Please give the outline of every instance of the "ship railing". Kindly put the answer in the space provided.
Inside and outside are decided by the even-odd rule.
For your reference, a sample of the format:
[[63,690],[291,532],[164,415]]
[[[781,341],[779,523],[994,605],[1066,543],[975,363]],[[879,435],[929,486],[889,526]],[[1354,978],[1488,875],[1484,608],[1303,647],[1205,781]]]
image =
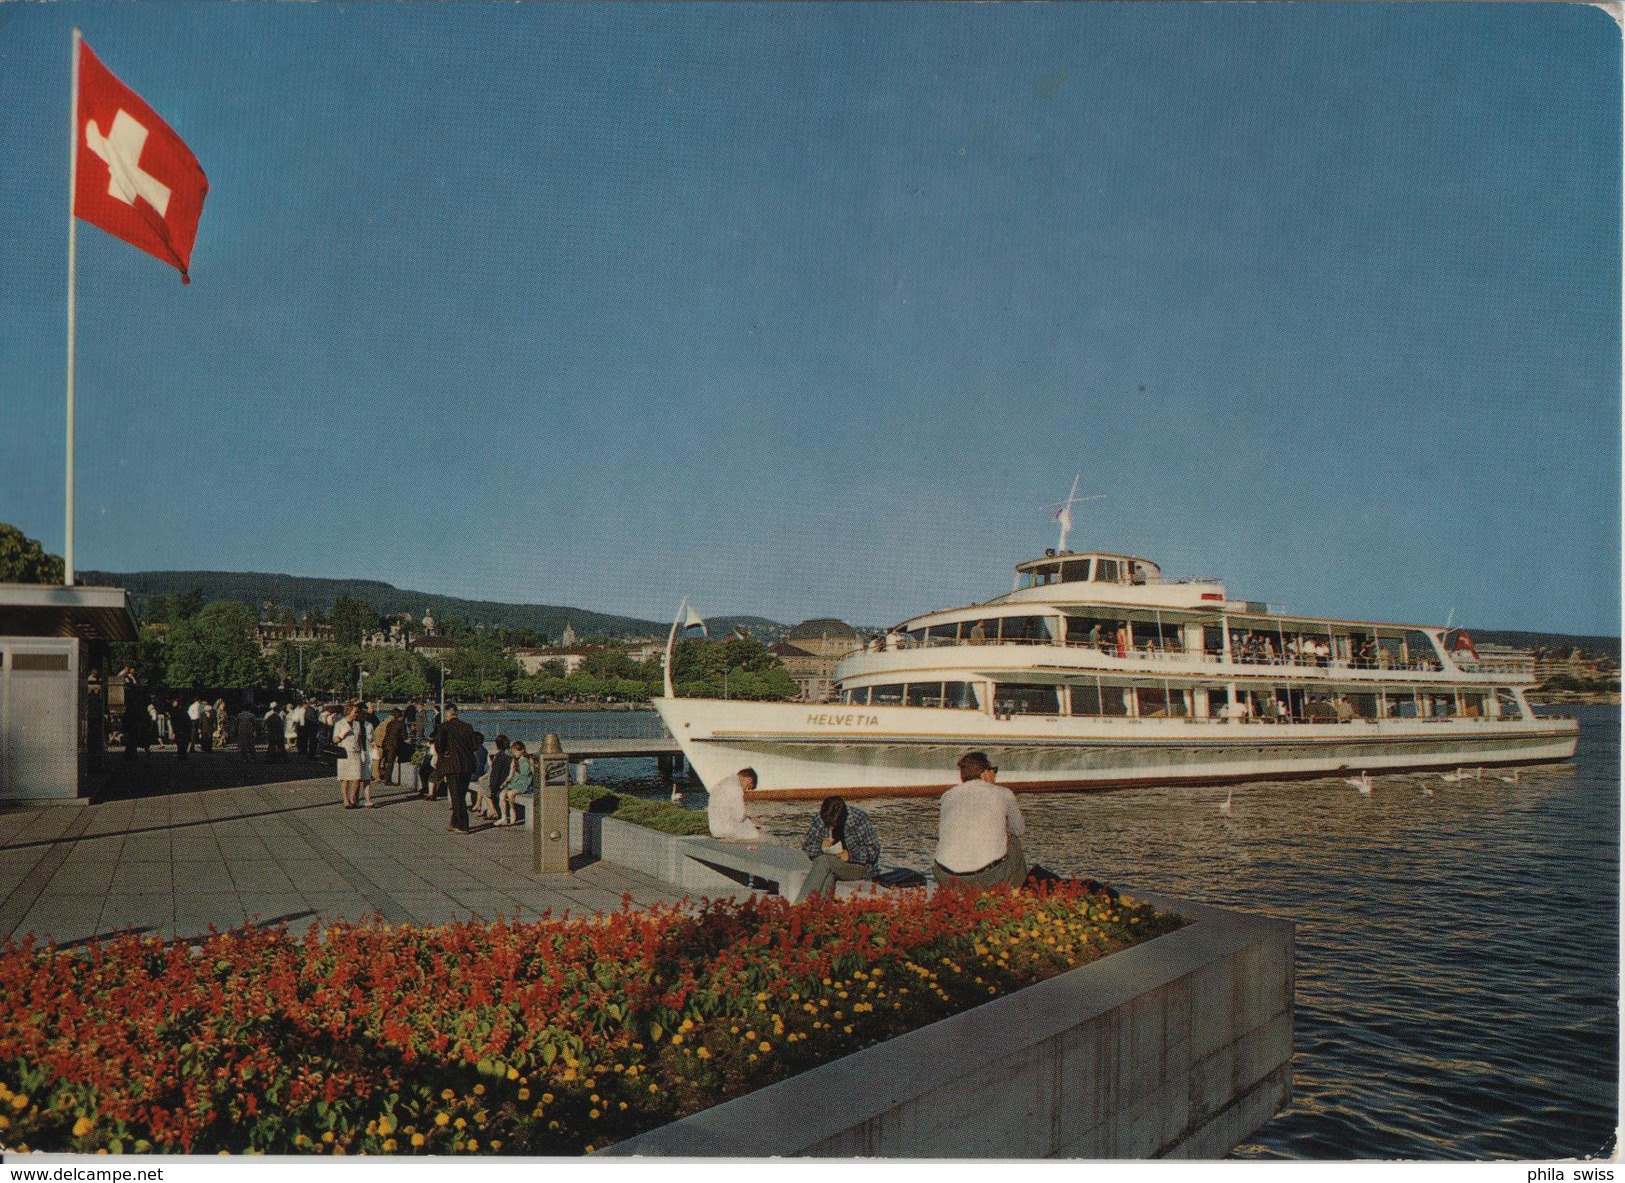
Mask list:
[[[888,651],[967,646],[1005,646],[1058,647],[1075,650],[1092,650],[1117,660],[1227,665],[1222,650],[1191,648],[1176,645],[1141,642],[1120,652],[1115,641],[1057,641],[1051,638],[926,638],[908,638],[887,650],[857,649],[847,656]],[[1325,657],[1289,654],[1264,657],[1240,653],[1233,650],[1228,665],[1253,669],[1313,670],[1337,671],[1354,670],[1437,673],[1443,670],[1436,659],[1422,658],[1408,661],[1384,657],[1379,659]],[[1515,662],[1497,665],[1459,663],[1463,672],[1520,672]]]

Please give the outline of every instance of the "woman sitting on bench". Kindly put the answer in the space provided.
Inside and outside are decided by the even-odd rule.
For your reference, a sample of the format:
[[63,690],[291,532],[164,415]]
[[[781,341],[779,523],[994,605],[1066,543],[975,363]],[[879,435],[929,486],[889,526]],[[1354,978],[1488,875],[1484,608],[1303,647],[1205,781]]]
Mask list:
[[803,840],[802,849],[814,863],[805,881],[801,898],[806,899],[818,894],[833,896],[836,880],[851,881],[872,879],[877,869],[881,855],[877,837],[868,816],[860,809],[848,806],[841,796],[831,796],[824,799]]
[[524,743],[516,740],[511,745],[511,766],[500,791],[501,820],[495,823],[499,826],[511,826],[517,824],[516,805],[521,804],[528,810],[533,806],[530,799],[534,794],[533,768]]

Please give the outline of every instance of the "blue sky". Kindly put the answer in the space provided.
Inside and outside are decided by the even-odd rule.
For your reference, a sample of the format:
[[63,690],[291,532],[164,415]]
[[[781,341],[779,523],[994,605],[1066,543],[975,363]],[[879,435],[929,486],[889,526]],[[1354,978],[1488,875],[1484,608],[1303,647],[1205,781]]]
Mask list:
[[1557,631],[1618,632],[1620,575],[1620,30],[1604,12],[1582,5],[458,5],[63,2],[0,8],[0,516],[61,551],[69,31],[76,22],[97,54],[186,138],[212,181],[186,287],[160,262],[86,225],[79,230],[78,567],[228,569],[376,578],[420,590],[668,618],[685,594],[703,611],[880,623],[1007,590],[1011,565],[1056,542],[1044,510],[1083,473],[1073,547],[1129,550],[1298,612]]

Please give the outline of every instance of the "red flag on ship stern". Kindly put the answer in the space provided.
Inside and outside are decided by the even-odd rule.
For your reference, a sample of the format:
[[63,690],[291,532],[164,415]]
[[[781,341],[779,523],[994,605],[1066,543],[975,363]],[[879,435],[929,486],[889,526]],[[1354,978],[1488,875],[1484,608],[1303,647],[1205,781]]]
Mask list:
[[76,109],[77,164],[73,211],[76,216],[178,268],[187,284],[189,261],[209,181],[184,141],[132,90],[111,73],[81,41]]

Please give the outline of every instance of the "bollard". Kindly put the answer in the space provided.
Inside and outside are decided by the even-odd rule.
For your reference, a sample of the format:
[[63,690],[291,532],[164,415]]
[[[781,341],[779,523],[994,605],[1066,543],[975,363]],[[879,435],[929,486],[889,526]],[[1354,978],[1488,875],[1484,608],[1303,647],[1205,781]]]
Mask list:
[[556,734],[549,733],[544,738],[539,758],[540,774],[534,805],[537,812],[533,828],[533,870],[539,874],[567,874],[570,870],[569,829],[569,763]]

